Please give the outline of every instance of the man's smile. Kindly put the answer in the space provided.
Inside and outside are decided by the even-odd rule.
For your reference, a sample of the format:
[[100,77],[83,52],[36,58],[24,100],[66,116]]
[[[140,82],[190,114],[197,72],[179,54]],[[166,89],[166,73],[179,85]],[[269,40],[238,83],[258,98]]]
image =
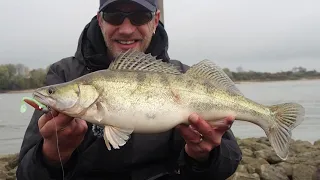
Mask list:
[[127,49],[136,47],[140,41],[141,40],[115,40],[114,42],[117,44],[115,45],[122,49]]

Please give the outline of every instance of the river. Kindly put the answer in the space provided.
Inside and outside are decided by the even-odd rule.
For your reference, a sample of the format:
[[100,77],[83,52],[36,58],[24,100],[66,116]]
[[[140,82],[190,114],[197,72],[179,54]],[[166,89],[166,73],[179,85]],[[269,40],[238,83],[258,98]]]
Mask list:
[[[260,103],[268,105],[286,102],[294,102],[301,103],[306,109],[306,117],[304,122],[293,131],[292,139],[298,139],[313,142],[316,140],[320,139],[320,80],[309,80],[307,81],[285,81],[275,82],[249,83],[237,84],[237,87],[242,91],[244,95]],[[24,134],[34,110],[29,106],[25,113],[20,113],[21,97],[32,95],[29,93],[13,93],[11,94],[0,94],[0,154],[14,153],[19,151]],[[255,137],[260,137],[265,135],[261,128],[252,124],[244,122],[234,122],[232,129],[235,135],[240,138]]]

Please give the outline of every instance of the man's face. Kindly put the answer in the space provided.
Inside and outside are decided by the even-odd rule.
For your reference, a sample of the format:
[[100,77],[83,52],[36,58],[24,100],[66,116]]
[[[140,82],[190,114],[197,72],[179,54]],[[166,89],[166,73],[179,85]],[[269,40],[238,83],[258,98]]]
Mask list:
[[[144,52],[148,47],[150,43],[159,21],[160,15],[160,11],[157,11],[150,21],[142,25],[136,25],[132,24],[128,18],[125,18],[123,22],[119,25],[112,24],[105,21],[102,14],[98,14],[98,19],[105,42],[109,52],[112,57],[116,57],[120,53],[129,49],[133,49]],[[106,12],[126,12],[147,11],[137,4],[129,3],[125,4],[120,4],[114,5],[106,10]]]

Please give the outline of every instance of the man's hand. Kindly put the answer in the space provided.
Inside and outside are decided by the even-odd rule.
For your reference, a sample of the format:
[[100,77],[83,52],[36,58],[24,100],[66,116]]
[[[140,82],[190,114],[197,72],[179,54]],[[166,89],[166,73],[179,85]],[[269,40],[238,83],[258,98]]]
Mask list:
[[194,159],[200,161],[206,161],[208,158],[211,151],[216,147],[220,145],[223,134],[230,128],[233,122],[234,118],[232,117],[228,117],[219,121],[216,121],[213,126],[207,122],[196,114],[191,114],[189,117],[190,126],[180,125],[177,128],[179,129],[182,136],[186,140],[185,150],[188,155]]
[[74,150],[79,146],[83,139],[87,130],[87,125],[85,121],[72,118],[60,113],[60,114],[55,111],[46,113],[40,117],[38,123],[39,130],[44,139],[42,148],[42,152],[45,157],[50,163],[54,164],[60,162],[57,146],[57,134],[58,136],[59,149],[62,161],[65,162],[70,158]]

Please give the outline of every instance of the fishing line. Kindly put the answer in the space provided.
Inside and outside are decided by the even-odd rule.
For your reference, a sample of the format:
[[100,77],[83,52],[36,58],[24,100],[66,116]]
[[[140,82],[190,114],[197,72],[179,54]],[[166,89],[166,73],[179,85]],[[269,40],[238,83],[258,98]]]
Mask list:
[[56,141],[57,150],[59,158],[62,171],[62,179],[64,180],[65,175],[64,168],[62,161],[61,155],[59,147],[59,143],[58,134],[57,124],[53,115],[52,111],[50,111],[50,112],[52,116],[52,120],[54,121],[56,131],[55,129]]
[[61,167],[62,171],[62,179],[64,180],[65,175],[64,168],[62,161],[62,159],[59,146],[58,130],[56,121],[54,116],[52,112],[48,107],[42,104],[36,100],[32,98],[27,97],[23,97],[21,102],[20,111],[22,113],[26,112],[27,107],[26,107],[25,103],[26,103],[35,108],[35,109],[43,112],[46,113],[50,112],[51,116],[52,114],[52,119],[54,122],[55,126],[55,130],[56,142],[57,150]]

